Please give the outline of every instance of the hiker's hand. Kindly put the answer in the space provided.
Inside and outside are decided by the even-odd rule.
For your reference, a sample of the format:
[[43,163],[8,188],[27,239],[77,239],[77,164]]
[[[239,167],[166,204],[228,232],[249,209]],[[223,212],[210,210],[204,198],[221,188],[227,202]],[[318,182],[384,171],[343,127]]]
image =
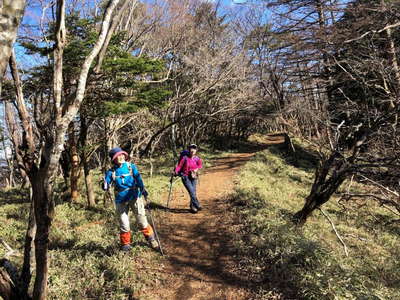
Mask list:
[[147,202],[148,193],[146,189],[143,189],[142,194],[145,198]]
[[101,185],[102,185],[102,187],[103,191],[107,191],[109,188],[109,186],[106,181],[103,181]]

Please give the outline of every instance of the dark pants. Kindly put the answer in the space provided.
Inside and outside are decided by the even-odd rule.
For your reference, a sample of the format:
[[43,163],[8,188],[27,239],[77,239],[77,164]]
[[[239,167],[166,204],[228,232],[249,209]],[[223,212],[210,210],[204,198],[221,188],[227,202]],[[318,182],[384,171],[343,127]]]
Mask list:
[[192,179],[187,176],[182,176],[182,181],[190,196],[190,202],[195,208],[199,208],[200,206],[200,204],[198,200],[196,195],[196,191],[197,179]]

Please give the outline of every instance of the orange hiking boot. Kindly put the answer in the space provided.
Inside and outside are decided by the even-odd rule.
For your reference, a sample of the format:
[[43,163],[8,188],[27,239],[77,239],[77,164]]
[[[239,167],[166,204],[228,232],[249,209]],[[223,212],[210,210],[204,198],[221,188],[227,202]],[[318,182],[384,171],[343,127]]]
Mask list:
[[119,249],[124,252],[129,252],[132,248],[130,244],[131,236],[131,232],[121,232],[120,235],[121,248]]

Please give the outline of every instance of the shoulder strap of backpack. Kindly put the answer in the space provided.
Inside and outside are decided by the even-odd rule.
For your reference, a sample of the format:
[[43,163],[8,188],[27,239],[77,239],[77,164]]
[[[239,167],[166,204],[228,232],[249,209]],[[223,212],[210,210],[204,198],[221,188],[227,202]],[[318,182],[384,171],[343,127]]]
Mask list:
[[[131,163],[127,162],[125,162],[127,165],[129,172],[132,177],[134,177],[132,169]],[[116,176],[116,174],[115,165],[112,169],[112,179],[114,182],[116,178],[120,176]]]
[[128,163],[128,169],[131,176],[134,177],[133,175],[132,166],[132,165],[129,161]]

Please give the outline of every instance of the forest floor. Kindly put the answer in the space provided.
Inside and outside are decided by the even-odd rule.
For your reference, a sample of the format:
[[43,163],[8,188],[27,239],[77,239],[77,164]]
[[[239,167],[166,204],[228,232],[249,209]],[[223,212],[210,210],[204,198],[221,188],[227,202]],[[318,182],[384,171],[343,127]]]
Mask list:
[[[189,213],[189,201],[188,194],[179,180],[175,180],[169,209],[165,209],[159,229],[159,233],[165,254],[165,259],[160,269],[151,269],[155,277],[164,277],[163,284],[144,293],[140,292],[134,296],[141,298],[149,296],[156,299],[202,299],[206,300],[215,299],[251,299],[254,290],[251,281],[238,271],[239,259],[236,255],[236,248],[234,244],[237,225],[228,203],[227,199],[233,192],[235,184],[235,178],[239,170],[254,154],[270,145],[284,143],[283,136],[272,137],[264,144],[251,147],[245,152],[231,154],[225,157],[215,158],[212,162],[212,166],[204,171],[200,176],[197,194],[203,210],[195,214]],[[162,198],[168,199],[168,195]]]

